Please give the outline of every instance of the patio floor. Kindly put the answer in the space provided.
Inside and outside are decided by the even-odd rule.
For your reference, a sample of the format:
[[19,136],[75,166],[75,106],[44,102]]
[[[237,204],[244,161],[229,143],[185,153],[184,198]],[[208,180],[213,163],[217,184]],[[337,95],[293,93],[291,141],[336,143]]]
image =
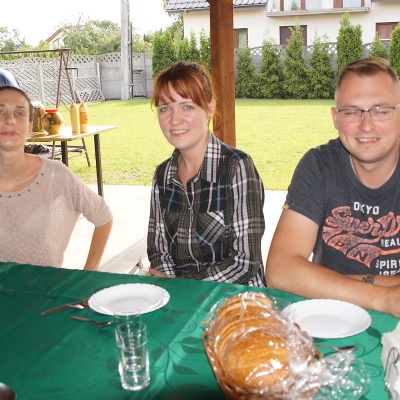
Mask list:
[[[104,272],[129,273],[140,259],[148,266],[146,247],[147,227],[148,222],[151,186],[134,186],[104,185],[104,196],[114,215],[114,222],[111,234],[99,270]],[[82,217],[77,222],[68,247],[65,253],[63,267],[71,269],[82,269],[86,259],[94,226]],[[264,215],[266,220],[266,229],[262,240],[263,246],[263,258],[265,263],[270,244],[286,195],[286,191],[265,191]],[[89,185],[94,191],[98,191],[96,185]]]

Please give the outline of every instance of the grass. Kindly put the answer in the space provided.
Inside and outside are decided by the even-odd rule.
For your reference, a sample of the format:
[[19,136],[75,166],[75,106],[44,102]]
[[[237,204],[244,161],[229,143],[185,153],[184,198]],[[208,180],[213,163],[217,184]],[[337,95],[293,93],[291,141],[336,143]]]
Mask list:
[[[330,108],[333,104],[333,100],[270,100],[236,99],[236,146],[251,155],[267,190],[287,190],[293,172],[299,160],[306,151],[337,136],[330,114]],[[157,165],[170,156],[173,149],[164,138],[158,124],[156,112],[151,110],[149,99],[137,99],[125,101],[110,101],[88,104],[89,125],[115,125],[119,128],[100,135],[104,184],[115,185],[151,185],[152,176]],[[69,167],[88,184],[96,184],[94,149],[92,138],[87,138],[86,143],[93,166],[89,169],[84,156],[76,157],[69,160]],[[65,125],[71,125],[67,108],[61,106],[60,110],[64,117]]]

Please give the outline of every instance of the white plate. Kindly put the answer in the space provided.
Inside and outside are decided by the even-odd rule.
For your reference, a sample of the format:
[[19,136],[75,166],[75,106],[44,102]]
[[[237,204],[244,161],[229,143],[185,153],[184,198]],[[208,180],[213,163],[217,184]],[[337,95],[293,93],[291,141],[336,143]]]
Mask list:
[[302,330],[306,332],[312,337],[324,339],[348,337],[364,331],[371,325],[371,318],[367,311],[356,305],[342,301],[327,299],[316,299],[314,300],[307,300],[292,304],[282,311],[289,316],[291,320],[298,324]]
[[122,309],[126,312],[130,310],[134,311],[138,309],[142,314],[154,311],[162,307],[168,303],[170,296],[166,290],[158,286],[150,284],[121,284],[98,291],[89,298],[89,307],[100,313],[108,315],[113,315],[117,310]]

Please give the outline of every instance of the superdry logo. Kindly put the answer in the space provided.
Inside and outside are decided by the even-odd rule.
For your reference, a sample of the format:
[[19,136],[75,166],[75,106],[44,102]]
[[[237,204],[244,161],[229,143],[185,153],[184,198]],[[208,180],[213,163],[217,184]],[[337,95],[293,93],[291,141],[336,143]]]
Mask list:
[[342,252],[347,258],[355,260],[364,264],[370,269],[372,261],[378,257],[383,255],[400,254],[400,247],[391,247],[384,250],[379,247],[381,243],[381,239],[388,240],[397,236],[400,230],[400,216],[390,212],[386,215],[376,219],[369,217],[363,221],[353,217],[351,212],[351,208],[347,206],[343,206],[332,210],[332,216],[328,217],[323,228],[323,239],[326,244]]

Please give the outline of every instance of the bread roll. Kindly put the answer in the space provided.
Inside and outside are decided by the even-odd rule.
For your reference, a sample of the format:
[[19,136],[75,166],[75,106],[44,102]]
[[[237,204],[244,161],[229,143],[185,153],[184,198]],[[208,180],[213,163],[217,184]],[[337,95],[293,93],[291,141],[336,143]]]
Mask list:
[[252,392],[271,394],[277,398],[284,398],[291,385],[290,378],[306,367],[313,361],[315,353],[315,347],[311,338],[279,312],[268,297],[261,293],[255,292],[246,292],[228,299],[219,309],[213,322],[210,326],[209,339],[212,344],[214,353],[220,366],[229,382]]

